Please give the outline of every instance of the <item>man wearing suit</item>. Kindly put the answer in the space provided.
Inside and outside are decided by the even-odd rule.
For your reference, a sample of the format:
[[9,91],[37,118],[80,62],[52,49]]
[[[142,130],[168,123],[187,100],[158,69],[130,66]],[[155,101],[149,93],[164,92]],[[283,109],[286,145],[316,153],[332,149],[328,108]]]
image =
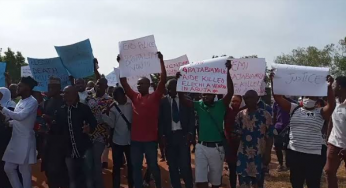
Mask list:
[[190,144],[192,138],[195,131],[195,125],[194,112],[193,108],[191,108],[181,105],[176,91],[177,81],[174,79],[172,79],[167,82],[166,87],[169,94],[161,100],[160,108],[159,121],[159,130],[161,141],[165,146],[166,150],[166,155],[169,167],[170,176],[171,182],[173,188],[181,188],[180,177],[180,173],[184,181],[186,188],[193,188],[193,181],[191,165]]

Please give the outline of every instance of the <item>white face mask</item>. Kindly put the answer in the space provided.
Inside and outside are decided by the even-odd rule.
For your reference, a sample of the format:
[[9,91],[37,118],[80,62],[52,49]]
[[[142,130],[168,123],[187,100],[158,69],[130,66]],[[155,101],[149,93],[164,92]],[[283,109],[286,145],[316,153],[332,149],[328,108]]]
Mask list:
[[306,108],[311,108],[315,107],[317,101],[309,99],[303,99],[303,106]]

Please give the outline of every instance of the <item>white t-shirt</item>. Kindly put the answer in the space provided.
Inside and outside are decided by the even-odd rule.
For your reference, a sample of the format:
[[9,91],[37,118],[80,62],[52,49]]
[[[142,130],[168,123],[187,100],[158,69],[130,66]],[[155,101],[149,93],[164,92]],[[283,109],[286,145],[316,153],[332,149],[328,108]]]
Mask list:
[[[322,143],[324,142],[321,131],[324,124],[324,120],[321,114],[321,108],[316,108],[312,110],[307,110],[303,108],[298,108],[294,113],[290,120],[290,130],[289,137],[290,139],[288,147],[291,150],[303,153],[321,155]],[[291,103],[291,109],[290,113],[294,112],[293,111],[298,105],[294,103]]]
[[335,108],[333,113],[332,116],[333,127],[331,133],[327,142],[337,147],[342,148],[346,148],[346,103],[340,103],[340,102],[337,98],[336,103],[336,108]]

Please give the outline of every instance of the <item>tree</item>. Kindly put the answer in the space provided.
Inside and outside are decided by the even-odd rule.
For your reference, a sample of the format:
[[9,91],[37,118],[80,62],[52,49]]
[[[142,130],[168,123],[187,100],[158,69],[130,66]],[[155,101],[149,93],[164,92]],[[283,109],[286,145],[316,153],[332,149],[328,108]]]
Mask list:
[[1,57],[1,61],[3,61],[7,63],[6,67],[6,71],[8,72],[12,79],[12,82],[15,83],[19,82],[21,75],[21,66],[28,65],[25,63],[25,59],[21,53],[17,51],[16,53],[9,48],[4,52],[4,56]]
[[282,64],[301,65],[305,66],[324,67],[331,67],[331,74],[335,76],[344,75],[346,74],[346,36],[345,39],[340,40],[337,45],[333,44],[328,44],[322,49],[318,49],[317,47],[311,46],[304,48],[299,48],[292,50],[292,54],[283,54],[275,59],[275,63]]

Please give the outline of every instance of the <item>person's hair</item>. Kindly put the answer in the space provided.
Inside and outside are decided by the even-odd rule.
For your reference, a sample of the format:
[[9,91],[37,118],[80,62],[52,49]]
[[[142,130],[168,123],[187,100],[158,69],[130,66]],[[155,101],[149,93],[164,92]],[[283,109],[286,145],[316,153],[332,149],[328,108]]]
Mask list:
[[346,76],[340,76],[335,79],[338,85],[340,86],[344,89],[346,89]]
[[113,93],[114,98],[117,94],[121,94],[125,95],[124,89],[121,87],[115,87]]
[[325,103],[323,99],[319,98],[317,101],[317,104],[321,105],[320,106],[320,107],[324,107],[325,105]]
[[169,80],[168,80],[165,85],[166,88],[168,88],[169,84],[172,82],[176,82],[178,81],[174,78],[173,78]]

